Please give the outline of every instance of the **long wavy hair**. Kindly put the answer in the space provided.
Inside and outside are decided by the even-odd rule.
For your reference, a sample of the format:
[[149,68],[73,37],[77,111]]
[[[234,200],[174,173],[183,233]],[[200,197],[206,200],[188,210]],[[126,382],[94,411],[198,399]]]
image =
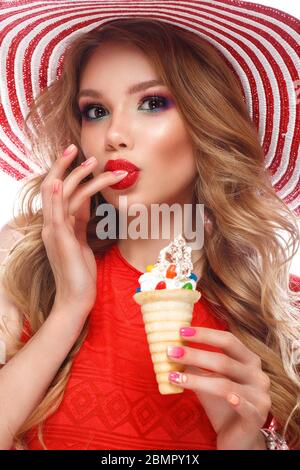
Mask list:
[[[28,321],[33,336],[49,316],[55,297],[55,284],[53,275],[41,236],[43,221],[42,209],[36,203],[40,196],[40,187],[51,166],[69,143],[76,143],[79,153],[68,169],[67,174],[85,160],[80,143],[81,119],[76,98],[79,89],[80,77],[91,54],[106,41],[122,41],[139,47],[152,62],[159,76],[172,93],[193,143],[198,174],[195,186],[195,202],[203,204],[213,227],[211,235],[206,237],[201,257],[202,274],[197,287],[211,304],[216,315],[227,322],[231,332],[261,358],[263,370],[267,373],[271,381],[272,414],[290,446],[296,448],[300,446],[299,377],[299,366],[297,362],[300,333],[299,308],[299,294],[291,290],[289,274],[291,262],[299,247],[299,230],[296,216],[276,194],[264,165],[264,155],[256,129],[249,116],[242,88],[232,68],[213,45],[196,34],[173,25],[144,17],[111,20],[99,29],[79,35],[66,47],[62,75],[41,92],[31,105],[24,123],[24,129],[32,147],[31,156],[42,169],[41,173],[25,180],[18,197],[18,215],[13,217],[15,225],[22,236],[10,251],[5,268],[4,288],[8,297]],[[62,401],[74,358],[87,335],[89,324],[88,318],[81,333],[58,370],[41,402],[20,428],[13,439],[16,449],[27,449],[26,432],[37,425],[39,439],[44,449],[43,424],[46,418],[55,412]],[[96,207],[105,201],[100,192],[91,197],[90,220],[88,226],[88,242],[96,256],[102,256],[116,240],[99,240],[96,235]],[[11,357],[24,345],[19,341]],[[93,175],[89,175],[81,183],[88,181]]]

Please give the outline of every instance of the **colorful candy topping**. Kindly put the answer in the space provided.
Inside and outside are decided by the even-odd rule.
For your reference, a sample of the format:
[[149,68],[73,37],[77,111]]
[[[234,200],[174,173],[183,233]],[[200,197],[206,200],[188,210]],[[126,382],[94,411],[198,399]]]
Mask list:
[[167,269],[166,273],[166,277],[171,279],[175,278],[177,274],[176,271],[176,265],[174,264],[170,264],[170,265]]
[[151,264],[147,265],[146,270],[139,278],[140,288],[140,292],[163,289],[194,289],[195,291],[198,277],[192,272],[193,266],[191,259],[191,247],[187,246],[186,242],[182,235],[178,235],[171,243],[160,251],[156,264]]
[[146,272],[151,272],[154,267],[154,265],[151,265],[151,264],[146,267]]
[[166,289],[166,283],[163,281],[161,281],[156,285],[155,290],[162,289]]
[[193,289],[193,287],[191,283],[187,283],[183,285],[182,288],[185,289]]

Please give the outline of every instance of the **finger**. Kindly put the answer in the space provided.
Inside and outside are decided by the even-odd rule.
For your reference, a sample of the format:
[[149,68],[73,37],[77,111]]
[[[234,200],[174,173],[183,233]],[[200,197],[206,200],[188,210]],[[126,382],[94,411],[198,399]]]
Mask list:
[[119,181],[125,177],[127,173],[119,174],[120,175],[115,174],[111,171],[107,171],[98,175],[88,182],[81,185],[77,188],[69,202],[69,214],[73,214],[77,212],[84,200],[92,196],[103,189],[114,184]]
[[66,176],[63,183],[64,189],[64,204],[65,218],[67,218],[69,214],[69,207],[70,199],[73,193],[77,188],[83,179],[93,171],[94,171],[98,164],[97,158],[91,157],[83,162],[73,170],[70,174]]
[[197,375],[205,377],[212,377],[225,378],[225,379],[227,378],[222,375],[218,374],[214,372],[199,368],[200,367],[192,366],[188,366],[184,368],[184,373],[188,373]]
[[191,371],[189,367],[182,372],[173,371],[169,373],[169,381],[178,385],[183,388],[193,390],[195,393],[212,395],[221,399],[228,400],[228,397],[233,394],[240,396],[242,396],[261,412],[261,417],[265,417],[263,425],[266,420],[269,411],[271,407],[271,403],[270,396],[265,394],[259,393],[251,387],[239,384],[232,381],[225,377],[207,376],[199,375],[195,369]]
[[169,381],[178,385],[183,388],[192,390],[196,392],[202,393],[206,393],[225,400],[227,399],[227,396],[233,393],[241,395],[243,389],[242,387],[226,378],[214,377],[208,377],[199,375],[195,373],[189,373],[185,370],[184,372],[179,372],[175,371],[169,373]]
[[77,148],[75,145],[71,152],[66,155],[67,156],[62,156],[55,161],[52,166],[47,175],[44,179],[41,185],[41,195],[44,226],[50,225],[52,220],[52,193],[53,183],[55,179],[63,180],[64,173],[77,153]]
[[193,374],[185,372],[187,371],[181,372],[174,371],[170,372],[168,377],[170,382],[178,385],[183,388],[193,390],[191,391],[202,393],[206,393],[212,395],[216,397],[225,399],[230,394],[234,392],[240,394],[240,389],[237,384],[235,384],[228,379],[224,378],[214,377],[209,377],[201,376],[195,373]]
[[41,194],[42,207],[43,221],[43,225],[44,227],[49,226],[51,225],[52,215],[52,200],[53,182],[51,185],[45,186],[44,182],[43,182],[40,188]]
[[199,327],[185,328],[180,328],[180,335],[187,340],[193,342],[211,345],[219,348],[232,358],[242,363],[254,365],[260,367],[261,363],[259,356],[251,351],[234,335],[231,332],[207,328]]
[[242,418],[241,426],[243,426],[242,422],[244,422],[244,431],[246,431],[250,428],[254,428],[260,429],[264,424],[267,416],[263,416],[260,412],[257,407],[256,407],[249,401],[245,397],[235,394],[231,393],[226,397],[227,401]]
[[[254,369],[246,369],[250,371],[245,373],[247,378],[245,381],[241,380],[235,381],[243,385],[247,385],[256,391],[256,396],[258,403],[260,398],[260,394],[257,394],[257,390],[261,392],[262,396],[269,396],[271,388],[271,381],[268,375],[262,372],[260,373],[255,372]],[[203,376],[218,377],[225,377],[230,375],[228,374],[224,374],[213,371],[196,366],[192,365],[188,365],[185,369],[186,372],[191,370],[191,373],[195,373]],[[172,362],[175,362],[175,359],[172,359]],[[231,380],[234,380],[231,375]]]
[[53,231],[51,234],[55,239],[57,243],[56,249],[62,251],[66,262],[72,262],[74,253],[73,248],[76,248],[76,243],[75,239],[71,236],[67,226],[64,216],[63,199],[64,201],[63,190],[63,183],[61,180],[55,179],[53,185],[53,189],[51,201],[52,203],[52,221],[51,228]]
[[52,224],[55,229],[56,229],[63,226],[65,219],[64,220],[63,199],[63,192],[62,183],[63,182],[58,179],[54,179],[53,184],[52,196],[51,200],[52,206]]
[[225,376],[238,383],[244,384],[251,383],[252,376],[249,372],[246,366],[224,354],[188,347],[168,346],[167,353],[172,360],[172,362],[176,362],[201,368]]

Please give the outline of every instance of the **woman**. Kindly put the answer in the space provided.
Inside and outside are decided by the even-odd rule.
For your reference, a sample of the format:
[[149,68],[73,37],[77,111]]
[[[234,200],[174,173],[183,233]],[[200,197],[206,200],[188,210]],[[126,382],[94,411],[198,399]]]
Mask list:
[[[189,32],[157,21],[142,18],[115,21],[98,31],[85,33],[72,42],[66,54],[63,73],[35,102],[28,117],[33,124],[35,133],[26,128],[35,154],[41,158],[47,155],[52,161],[44,174],[32,178],[27,186],[30,199],[16,223],[23,236],[7,260],[3,286],[9,299],[25,315],[28,337],[23,336],[0,374],[1,393],[8,398],[21,379],[16,372],[22,370],[22,390],[13,412],[7,398],[1,437],[2,446],[9,449],[13,441],[16,448],[117,448],[266,449],[261,430],[274,417],[278,431],[284,434],[290,447],[300,447],[298,395],[300,383],[295,355],[300,329],[296,302],[300,298],[289,289],[289,247],[294,255],[298,249],[299,233],[295,216],[275,193],[264,168],[264,156],[240,90],[232,73],[210,44]],[[139,202],[149,208],[152,203],[204,203],[208,223],[204,246],[193,253],[194,270],[200,278],[197,286],[203,297],[195,307],[191,344],[184,349],[184,356],[171,358],[186,365],[183,397],[159,396],[138,307],[132,301],[131,294],[139,276],[168,242],[164,239],[98,239],[96,231],[98,205],[107,202],[119,209],[119,195],[127,195],[127,206]],[[133,185],[121,188],[116,184],[127,176],[105,171],[106,162],[123,157],[139,167],[139,177]],[[129,87],[149,80],[159,80],[163,83],[143,91],[128,93]],[[289,244],[283,246],[276,232],[278,228],[289,235]],[[41,193],[42,208],[34,213],[33,200]],[[192,415],[175,424],[181,412]],[[75,145],[67,152],[62,152],[69,142]],[[38,425],[39,437],[32,432]],[[44,437],[41,425],[45,421]]]

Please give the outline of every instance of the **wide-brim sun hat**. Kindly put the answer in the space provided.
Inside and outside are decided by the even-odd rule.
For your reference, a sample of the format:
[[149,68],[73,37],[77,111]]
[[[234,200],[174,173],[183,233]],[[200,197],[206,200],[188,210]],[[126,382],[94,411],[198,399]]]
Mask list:
[[23,122],[31,103],[43,89],[61,76],[65,49],[77,36],[88,31],[98,29],[108,21],[139,16],[152,18],[187,29],[204,38],[219,50],[239,81],[250,116],[257,130],[265,158],[265,166],[270,174],[272,184],[278,195],[296,215],[300,216],[300,160],[299,156],[300,126],[300,21],[289,14],[277,9],[253,3],[233,0],[169,1],[160,0],[134,1],[123,0],[105,1],[101,0],[69,1],[58,0],[54,1],[20,0],[0,2],[0,91],[1,95],[0,110],[0,169],[18,180],[40,171],[30,155],[23,129]]

